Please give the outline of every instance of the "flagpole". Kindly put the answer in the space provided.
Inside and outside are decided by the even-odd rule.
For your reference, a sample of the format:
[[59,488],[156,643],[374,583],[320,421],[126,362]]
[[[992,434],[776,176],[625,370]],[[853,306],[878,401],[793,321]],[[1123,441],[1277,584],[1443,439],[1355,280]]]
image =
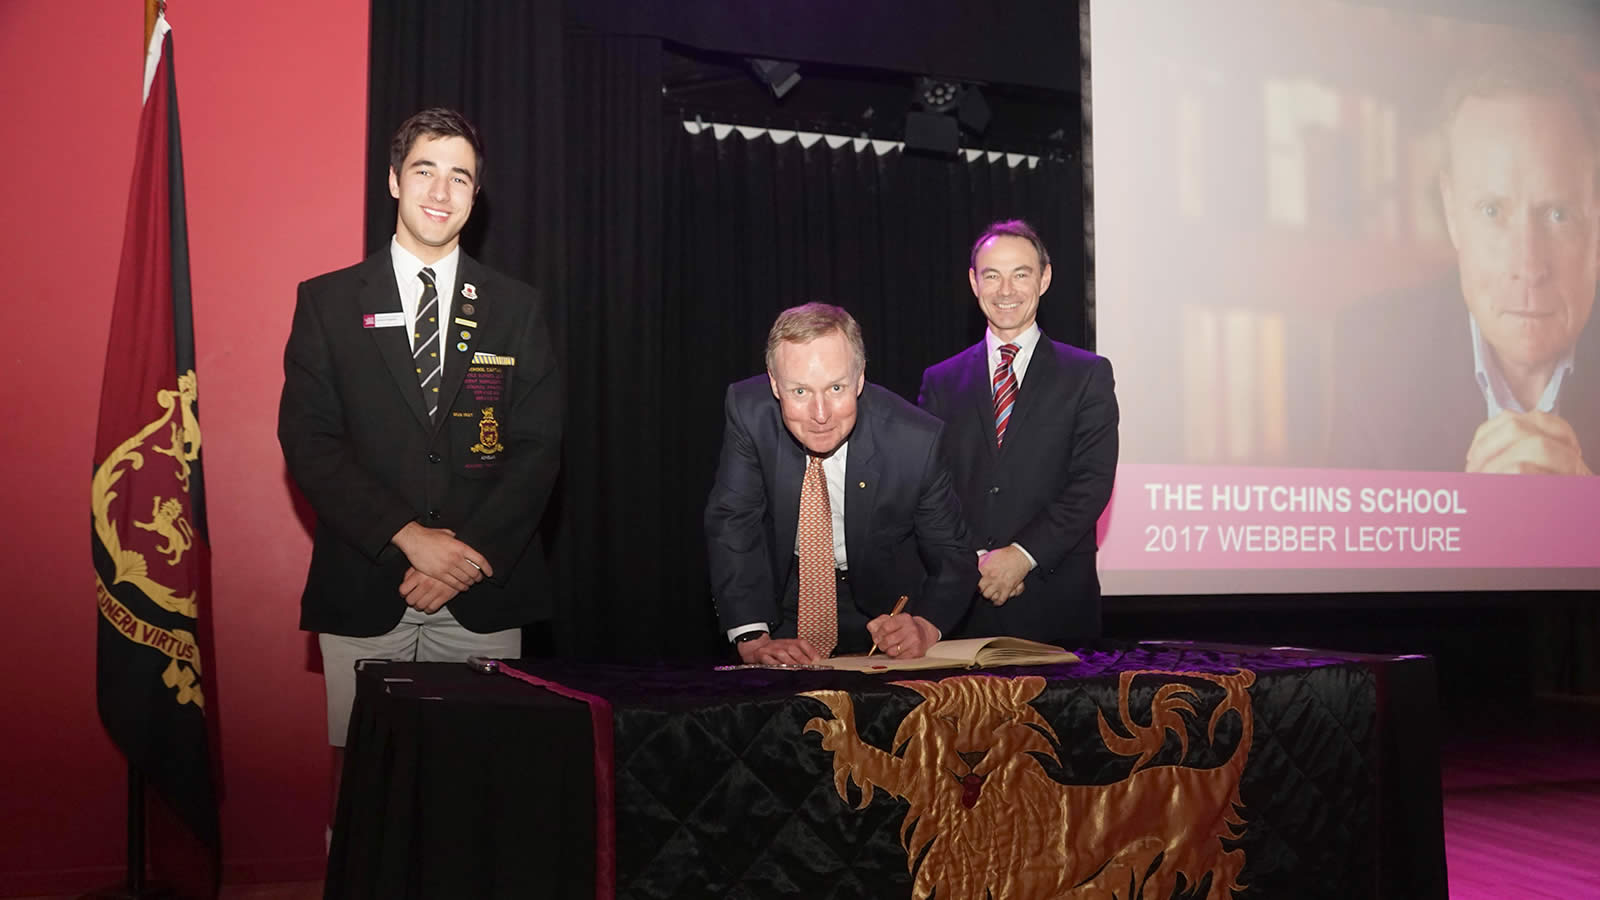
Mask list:
[[144,785],[142,776],[130,761],[128,768],[128,790],[126,831],[127,845],[126,896],[132,898],[147,898],[145,876],[145,816]]
[[[125,891],[117,893],[118,899],[139,900],[151,896],[146,893],[146,850],[144,780],[130,758],[127,769],[128,788],[126,816],[126,848]],[[141,77],[146,69],[151,37],[166,10],[166,0],[144,0],[145,11],[143,37],[139,57]]]
[[104,888],[81,896],[78,900],[173,900],[176,895],[164,886],[152,886],[147,881],[145,858],[146,854],[146,836],[144,779],[130,762],[128,769],[128,786],[126,818],[126,866],[124,886]]

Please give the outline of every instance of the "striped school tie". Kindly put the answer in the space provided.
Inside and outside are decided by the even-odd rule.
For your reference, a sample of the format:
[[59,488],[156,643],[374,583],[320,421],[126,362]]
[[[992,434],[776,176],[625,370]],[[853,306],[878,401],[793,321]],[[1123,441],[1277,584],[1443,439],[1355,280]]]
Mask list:
[[431,268],[423,267],[417,275],[424,285],[413,330],[413,356],[425,406],[431,419],[437,419],[438,398],[442,369],[438,346],[439,326],[438,318],[439,308],[435,274]]

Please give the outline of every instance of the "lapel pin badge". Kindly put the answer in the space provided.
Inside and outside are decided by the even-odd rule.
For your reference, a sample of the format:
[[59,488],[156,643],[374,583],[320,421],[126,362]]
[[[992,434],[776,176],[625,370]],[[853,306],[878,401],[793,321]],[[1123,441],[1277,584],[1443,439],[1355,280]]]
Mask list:
[[470,316],[475,314],[475,306],[471,303],[466,303],[462,305],[461,310],[464,315]]
[[474,284],[470,283],[464,283],[461,290],[462,296],[469,300],[475,300],[478,295]]
[[466,340],[471,338],[471,332],[467,330],[463,330],[459,333],[462,340]]
[[468,345],[464,342],[460,342],[456,345],[456,349],[463,352],[468,349]]

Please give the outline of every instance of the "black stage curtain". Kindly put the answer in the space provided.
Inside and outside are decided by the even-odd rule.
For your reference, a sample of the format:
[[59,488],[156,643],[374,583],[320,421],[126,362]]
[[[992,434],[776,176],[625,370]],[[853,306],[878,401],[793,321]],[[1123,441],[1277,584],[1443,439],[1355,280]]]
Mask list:
[[463,239],[468,254],[551,293],[563,283],[565,214],[563,180],[565,144],[559,123],[563,108],[562,3],[558,0],[405,0],[372,4],[370,32],[366,244],[369,254],[386,246],[394,229],[395,207],[387,186],[390,139],[401,122],[419,109],[440,104],[461,110],[479,129],[485,145],[482,191]]
[[721,437],[723,392],[728,383],[761,371],[765,332],[779,309],[815,299],[842,304],[861,320],[868,344],[868,377],[914,400],[922,369],[982,337],[982,320],[965,282],[972,237],[992,219],[1022,216],[1034,222],[1052,251],[1054,283],[1042,306],[1041,325],[1054,338],[1082,345],[1087,332],[1083,301],[1082,178],[1076,161],[1042,160],[1036,165],[939,160],[828,145],[690,134],[661,104],[662,45],[658,38],[598,33],[564,22],[559,2],[396,0],[372,6],[367,228],[369,248],[379,249],[392,233],[394,213],[386,182],[388,137],[408,113],[431,103],[458,107],[480,126],[487,146],[484,192],[464,240],[467,253],[539,287],[550,299],[567,375],[569,412],[561,478],[544,529],[559,582],[553,649],[559,654],[613,660],[726,653],[716,634],[700,520]]
[[566,179],[568,278],[554,293],[566,324],[569,413],[560,486],[560,514],[551,551],[562,584],[555,630],[558,652],[600,657],[671,656],[705,651],[711,629],[709,602],[685,603],[685,595],[665,585],[678,566],[667,552],[666,512],[682,502],[683,485],[663,462],[664,423],[676,417],[679,398],[661,340],[661,45],[658,39],[621,37],[574,31],[567,34],[566,135],[569,164]]
[[967,285],[967,259],[972,239],[993,218],[1023,216],[1034,222],[1060,259],[1053,259],[1055,286],[1042,303],[1042,327],[1051,335],[1077,344],[1083,333],[1079,190],[1068,164],[1041,162],[1037,169],[997,162],[942,161],[817,142],[806,149],[794,138],[779,144],[765,134],[748,139],[736,131],[718,141],[708,129],[694,136],[674,121],[666,130],[662,332],[637,338],[662,346],[672,407],[661,443],[664,460],[675,479],[663,521],[677,569],[672,597],[706,597],[706,563],[699,516],[714,474],[720,444],[724,390],[731,381],[763,372],[766,334],[779,310],[816,299],[846,307],[861,322],[868,355],[867,377],[915,401],[923,368],[982,338],[983,320]]

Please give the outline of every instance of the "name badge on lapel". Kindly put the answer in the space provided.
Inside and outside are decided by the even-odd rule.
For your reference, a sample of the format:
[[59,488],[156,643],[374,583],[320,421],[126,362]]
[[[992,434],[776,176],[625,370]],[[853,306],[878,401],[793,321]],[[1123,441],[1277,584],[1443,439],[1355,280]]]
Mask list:
[[384,313],[366,314],[362,316],[362,328],[381,328],[402,327],[406,326],[405,312],[382,312]]

